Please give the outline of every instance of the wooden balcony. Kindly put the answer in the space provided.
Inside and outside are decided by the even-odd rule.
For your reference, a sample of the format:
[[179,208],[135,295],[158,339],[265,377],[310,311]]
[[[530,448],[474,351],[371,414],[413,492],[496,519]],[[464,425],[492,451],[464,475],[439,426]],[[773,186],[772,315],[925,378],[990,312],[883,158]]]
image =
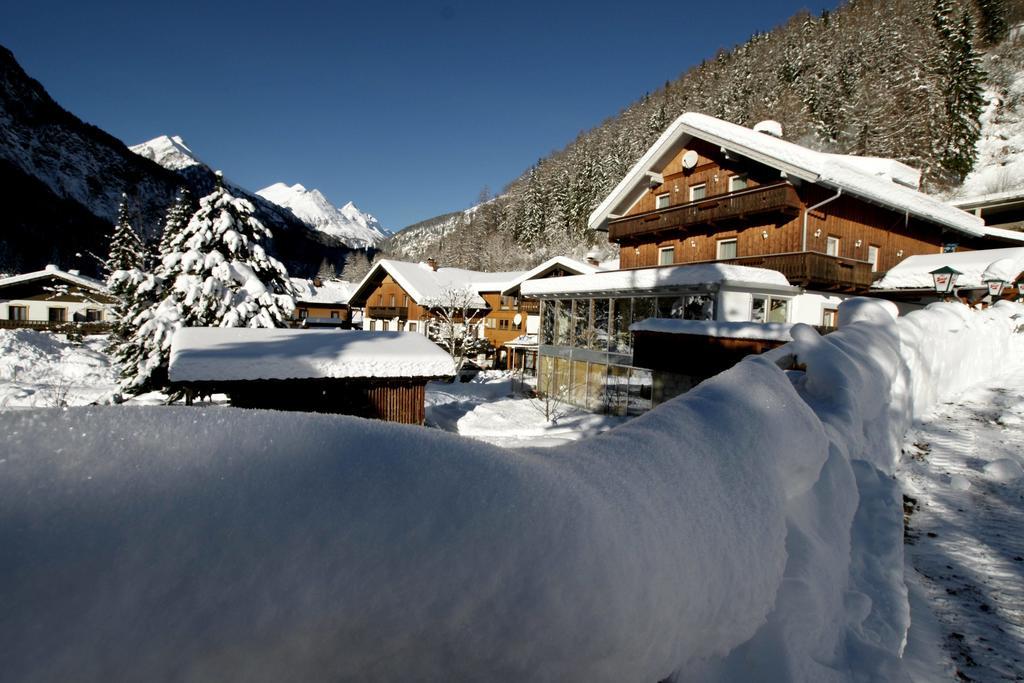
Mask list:
[[391,319],[398,318],[403,320],[408,319],[408,307],[388,306],[367,306],[366,313],[366,317],[380,319]]
[[873,281],[872,266],[870,262],[832,256],[815,252],[798,253],[745,257],[721,261],[725,263],[770,269],[780,272],[794,285],[829,291],[856,292],[866,292]]
[[616,219],[608,223],[609,240],[613,242],[675,230],[684,230],[694,225],[726,226],[744,221],[753,216],[766,217],[774,214],[787,220],[798,215],[803,207],[794,187],[787,182],[765,187],[757,187],[712,197],[689,203]]
[[520,312],[527,315],[535,315],[539,314],[539,300],[533,299],[521,301],[519,308]]

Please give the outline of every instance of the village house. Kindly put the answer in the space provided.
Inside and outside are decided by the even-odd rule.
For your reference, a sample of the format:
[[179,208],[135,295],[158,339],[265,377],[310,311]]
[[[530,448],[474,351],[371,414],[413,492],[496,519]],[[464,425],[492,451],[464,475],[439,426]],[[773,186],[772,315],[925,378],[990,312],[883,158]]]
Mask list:
[[172,337],[169,373],[171,388],[183,391],[189,404],[194,397],[224,392],[235,407],[339,413],[410,424],[425,423],[425,385],[431,380],[452,378],[456,367],[448,354],[421,335],[399,332],[369,332],[350,330],[307,330],[276,328],[182,328]]
[[349,300],[354,287],[352,283],[340,280],[325,280],[317,277],[312,279],[291,278],[291,283],[295,292],[295,309],[292,316],[295,325],[306,327],[335,327],[350,328],[352,323],[350,313]]
[[486,342],[492,349],[493,361],[500,366],[505,363],[505,344],[523,334],[524,320],[518,297],[503,295],[503,290],[522,273],[518,272],[489,273],[455,268],[437,267],[436,262],[416,263],[385,259],[378,262],[354,289],[349,301],[350,308],[363,310],[363,329],[374,331],[404,331],[428,334],[428,326],[440,309],[460,315],[465,310],[467,324],[472,327],[471,336]]
[[872,283],[909,256],[1021,245],[1024,234],[987,228],[980,218],[919,192],[920,172],[894,160],[822,153],[785,141],[779,123],[765,122],[752,129],[689,112],[676,120],[592,213],[588,224],[620,246],[620,271],[572,276],[553,281],[529,281],[521,284],[521,296],[540,300],[538,388],[544,394],[597,411],[625,414],[640,413],[738,361],[745,353],[758,352],[789,340],[789,329],[798,322],[816,326],[825,332],[836,325],[838,305],[845,297],[869,293]]
[[38,329],[57,329],[68,323],[82,323],[85,329],[94,328],[98,331],[111,320],[112,312],[116,299],[109,292],[105,284],[95,279],[83,276],[76,270],[65,271],[53,265],[48,265],[45,269],[0,279],[0,327],[28,327]]
[[1010,246],[1024,242],[1024,233],[987,229],[982,219],[918,191],[921,173],[895,160],[817,152],[780,138],[782,127],[772,121],[751,129],[694,112],[679,116],[594,212],[589,221],[590,229],[607,230],[610,241],[619,244],[622,269],[716,261],[773,269],[782,272],[791,283],[812,290],[865,294],[874,279],[910,255]]

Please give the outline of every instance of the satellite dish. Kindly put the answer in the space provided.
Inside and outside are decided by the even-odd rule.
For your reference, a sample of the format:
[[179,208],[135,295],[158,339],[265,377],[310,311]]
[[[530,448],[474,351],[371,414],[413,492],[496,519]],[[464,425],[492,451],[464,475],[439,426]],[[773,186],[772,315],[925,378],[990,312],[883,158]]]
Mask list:
[[521,313],[516,313],[513,319],[514,324],[518,326],[519,325],[521,325],[522,321],[522,317]]
[[691,169],[695,167],[699,158],[698,153],[694,150],[689,150],[682,156],[682,167],[685,169]]

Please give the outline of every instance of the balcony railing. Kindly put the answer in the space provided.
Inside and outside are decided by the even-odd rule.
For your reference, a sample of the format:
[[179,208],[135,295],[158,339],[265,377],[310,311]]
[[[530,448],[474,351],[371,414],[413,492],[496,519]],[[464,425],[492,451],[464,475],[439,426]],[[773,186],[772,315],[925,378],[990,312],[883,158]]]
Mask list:
[[539,313],[539,300],[529,299],[531,300],[525,300],[521,302],[519,307],[521,312],[530,315],[535,315]]
[[403,319],[408,319],[408,307],[388,306],[368,306],[366,310],[366,317],[380,319],[392,319],[396,318]]
[[752,188],[689,203],[616,219],[608,223],[609,240],[615,242],[632,237],[645,236],[666,231],[682,229],[696,225],[725,225],[745,220],[749,217],[773,214],[789,217],[797,216],[803,207],[794,187],[787,182],[765,187]]
[[832,256],[815,252],[797,253],[744,257],[722,261],[731,264],[771,269],[781,272],[792,284],[801,286],[833,291],[866,291],[872,283],[872,266],[870,262]]

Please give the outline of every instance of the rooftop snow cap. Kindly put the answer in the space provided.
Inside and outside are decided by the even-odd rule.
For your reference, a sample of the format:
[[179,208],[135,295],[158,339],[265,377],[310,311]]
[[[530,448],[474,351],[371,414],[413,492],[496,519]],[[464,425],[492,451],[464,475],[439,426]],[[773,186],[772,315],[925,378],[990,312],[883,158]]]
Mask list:
[[753,128],[754,131],[766,134],[778,138],[783,138],[783,128],[780,122],[773,120],[763,120],[755,125]]

